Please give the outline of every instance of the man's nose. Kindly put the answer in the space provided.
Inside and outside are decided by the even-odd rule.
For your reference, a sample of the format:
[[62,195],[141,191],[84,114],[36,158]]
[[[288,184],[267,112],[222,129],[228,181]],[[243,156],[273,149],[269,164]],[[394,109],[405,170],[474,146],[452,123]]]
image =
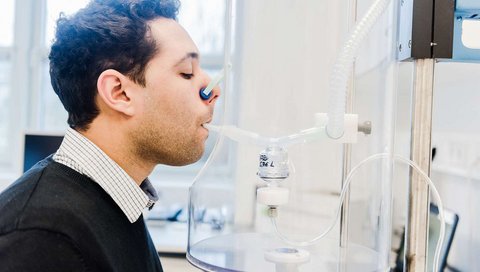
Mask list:
[[206,101],[207,104],[214,104],[219,97],[221,92],[220,89],[220,88],[218,85],[214,87],[211,92],[210,98],[207,100]]

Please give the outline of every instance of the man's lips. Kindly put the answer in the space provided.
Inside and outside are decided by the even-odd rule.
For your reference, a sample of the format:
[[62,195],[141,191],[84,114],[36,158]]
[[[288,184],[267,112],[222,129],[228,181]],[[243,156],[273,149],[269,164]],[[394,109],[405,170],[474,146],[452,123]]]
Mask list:
[[206,128],[205,125],[205,124],[209,124],[212,120],[211,116],[209,119],[206,119],[208,120],[204,122],[200,125],[205,128]]

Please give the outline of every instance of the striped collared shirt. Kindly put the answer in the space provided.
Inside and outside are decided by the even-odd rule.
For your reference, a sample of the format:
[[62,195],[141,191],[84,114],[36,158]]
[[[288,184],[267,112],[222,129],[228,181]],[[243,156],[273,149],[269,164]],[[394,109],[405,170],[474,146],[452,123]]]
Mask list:
[[108,193],[123,212],[131,223],[135,222],[140,216],[145,208],[151,208],[158,198],[157,194],[155,190],[148,179],[145,179],[140,186],[115,162],[97,146],[81,134],[73,129],[68,127],[61,145],[53,157],[56,162],[63,164],[82,174],[87,176],[97,183]]

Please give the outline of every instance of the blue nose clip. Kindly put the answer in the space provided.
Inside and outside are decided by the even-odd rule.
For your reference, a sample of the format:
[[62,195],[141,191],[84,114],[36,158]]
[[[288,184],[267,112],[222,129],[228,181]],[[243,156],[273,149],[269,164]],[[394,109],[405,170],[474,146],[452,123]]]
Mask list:
[[214,92],[210,92],[207,94],[206,95],[204,91],[205,89],[206,88],[202,88],[201,90],[200,88],[199,94],[202,100],[206,100],[210,99],[213,93]]

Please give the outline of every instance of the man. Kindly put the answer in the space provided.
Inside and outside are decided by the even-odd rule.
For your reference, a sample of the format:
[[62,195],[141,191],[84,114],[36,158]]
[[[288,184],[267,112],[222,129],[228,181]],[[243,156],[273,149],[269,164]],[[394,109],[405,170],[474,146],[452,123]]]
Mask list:
[[152,206],[157,198],[155,191],[147,178],[157,164],[184,165],[197,161],[202,155],[208,132],[202,125],[210,122],[219,90],[215,88],[210,98],[203,100],[198,92],[207,86],[210,79],[200,67],[198,50],[186,32],[175,20],[179,4],[174,1],[146,0],[95,0],[70,18],[61,17],[57,23],[56,37],[49,56],[52,86],[68,112],[69,128],[58,151],[32,168],[0,195],[0,271],[163,271],[159,259],[143,220],[142,211]]

